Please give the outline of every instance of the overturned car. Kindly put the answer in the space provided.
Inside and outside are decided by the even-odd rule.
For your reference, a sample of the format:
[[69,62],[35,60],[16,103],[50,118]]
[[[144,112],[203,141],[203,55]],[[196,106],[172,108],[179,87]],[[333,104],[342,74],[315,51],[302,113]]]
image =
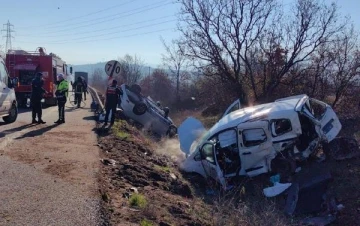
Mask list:
[[177,134],[177,127],[173,123],[172,119],[168,116],[169,114],[169,110],[167,107],[161,108],[149,97],[144,97],[141,93],[141,87],[137,84],[130,86],[124,84],[119,87],[122,91],[121,100],[121,108],[125,116],[141,124],[144,128],[162,136],[165,135],[172,137]]
[[[222,186],[226,186],[229,181],[236,176],[256,176],[263,173],[273,172],[280,168],[284,170],[280,165],[286,165],[288,171],[295,171],[296,161],[302,161],[317,153],[318,148],[323,142],[327,143],[333,140],[342,128],[340,121],[332,108],[324,102],[311,98],[306,95],[300,95],[276,100],[275,102],[240,109],[239,101],[233,103],[226,111],[220,120],[207,132],[200,122],[193,118],[189,118],[182,123],[178,129],[181,150],[189,155],[180,167],[183,171],[196,173],[219,182]],[[198,140],[199,133],[204,133]]]

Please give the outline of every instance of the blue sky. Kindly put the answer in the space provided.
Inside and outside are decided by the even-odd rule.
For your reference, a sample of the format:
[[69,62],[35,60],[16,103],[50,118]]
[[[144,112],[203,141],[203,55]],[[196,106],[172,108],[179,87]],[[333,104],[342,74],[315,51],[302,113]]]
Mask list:
[[[70,64],[78,64],[93,63],[115,59],[126,54],[137,55],[143,59],[146,65],[156,66],[161,64],[161,54],[165,52],[159,36],[169,41],[180,36],[176,29],[176,15],[179,9],[179,4],[173,4],[173,0],[84,0],[64,0],[60,1],[38,0],[34,1],[24,0],[17,0],[15,4],[13,1],[1,1],[0,23],[4,24],[9,20],[15,31],[12,35],[16,38],[12,39],[12,47],[26,50],[33,51],[40,46],[45,47],[48,53],[53,52],[60,56]],[[349,15],[356,25],[356,29],[360,31],[360,0],[338,0],[340,14]],[[0,38],[0,44],[3,50],[5,46],[5,38]],[[293,0],[282,0],[286,4]],[[6,34],[2,31],[1,36]]]

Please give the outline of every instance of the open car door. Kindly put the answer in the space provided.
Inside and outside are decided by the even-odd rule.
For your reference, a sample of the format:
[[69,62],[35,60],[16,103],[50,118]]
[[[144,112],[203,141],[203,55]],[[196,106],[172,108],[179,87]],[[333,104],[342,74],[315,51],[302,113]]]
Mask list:
[[336,114],[330,105],[318,100],[311,98],[309,98],[304,104],[301,109],[302,113],[307,116],[318,125],[318,132],[325,141],[328,142],[332,141],[338,134],[341,130],[342,126]]
[[269,129],[267,121],[257,121],[244,123],[238,125],[238,131],[240,152],[241,166],[240,175],[256,176],[262,173],[268,172],[270,168],[270,163],[271,159],[275,157],[275,151],[272,145],[272,138]]
[[202,165],[206,174],[207,178],[210,178],[221,184],[223,188],[224,187],[226,186],[225,179],[217,161],[215,151],[215,144],[211,142],[208,142],[203,144],[200,150],[201,156]]
[[238,99],[235,101],[229,106],[221,117],[222,118],[228,114],[234,111],[239,110],[241,106],[240,101],[240,99]]

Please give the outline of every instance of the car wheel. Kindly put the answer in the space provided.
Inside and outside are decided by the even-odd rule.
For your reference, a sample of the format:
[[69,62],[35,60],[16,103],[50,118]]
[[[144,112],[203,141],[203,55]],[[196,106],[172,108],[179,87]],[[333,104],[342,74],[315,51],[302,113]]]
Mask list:
[[145,114],[145,113],[147,110],[147,105],[144,103],[136,103],[133,109],[133,113],[136,115],[141,115]]
[[3,117],[3,120],[7,123],[12,123],[16,121],[18,114],[18,110],[16,105],[14,104],[13,104],[9,112],[9,115],[5,117]]
[[132,86],[131,84],[130,90],[136,94],[140,94],[141,92],[141,87],[137,84],[133,84]]
[[173,138],[177,133],[177,127],[173,125],[170,125],[168,130],[167,133],[167,134],[169,138]]

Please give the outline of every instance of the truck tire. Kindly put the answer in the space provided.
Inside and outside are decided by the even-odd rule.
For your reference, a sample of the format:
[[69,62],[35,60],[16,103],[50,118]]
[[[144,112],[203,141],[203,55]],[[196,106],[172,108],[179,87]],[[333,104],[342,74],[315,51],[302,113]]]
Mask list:
[[16,104],[13,104],[10,110],[9,111],[9,115],[4,117],[3,116],[3,120],[6,122],[4,123],[12,123],[16,121],[18,114],[18,110]]
[[137,103],[136,103],[133,109],[133,113],[136,115],[141,115],[145,114],[145,113],[147,110],[147,105],[145,103],[141,102]]

